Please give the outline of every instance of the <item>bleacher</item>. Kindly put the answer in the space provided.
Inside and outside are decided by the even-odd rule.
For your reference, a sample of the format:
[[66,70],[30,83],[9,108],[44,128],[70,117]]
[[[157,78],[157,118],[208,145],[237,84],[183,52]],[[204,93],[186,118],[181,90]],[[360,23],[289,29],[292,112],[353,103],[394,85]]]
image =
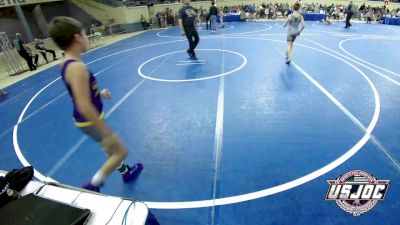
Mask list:
[[125,5],[128,7],[141,6],[151,4],[149,3],[153,4],[153,1],[145,0],[123,0],[125,1],[119,0],[95,0],[95,1],[109,6],[116,7],[120,6]]

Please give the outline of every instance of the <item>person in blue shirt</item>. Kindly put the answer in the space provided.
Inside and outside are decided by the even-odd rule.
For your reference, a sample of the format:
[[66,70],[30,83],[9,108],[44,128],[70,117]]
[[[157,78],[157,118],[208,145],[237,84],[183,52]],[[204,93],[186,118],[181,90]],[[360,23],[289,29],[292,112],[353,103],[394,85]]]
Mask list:
[[293,10],[289,8],[287,12],[287,16],[291,15],[293,12]]
[[161,27],[161,15],[158,11],[156,15],[156,16],[159,26],[160,29]]

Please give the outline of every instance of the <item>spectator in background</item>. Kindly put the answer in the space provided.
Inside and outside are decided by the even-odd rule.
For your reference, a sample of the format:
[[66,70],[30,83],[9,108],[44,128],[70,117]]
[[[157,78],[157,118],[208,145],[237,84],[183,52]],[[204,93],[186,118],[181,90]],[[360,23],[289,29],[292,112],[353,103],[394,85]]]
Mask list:
[[34,53],[30,47],[26,46],[25,48],[29,56],[29,58],[30,56],[35,66],[38,67],[38,59],[39,55]]
[[210,14],[208,11],[206,14],[206,28],[208,31],[209,27],[211,30],[210,18]]
[[218,9],[215,5],[215,2],[212,2],[209,11],[211,24],[211,28],[212,32],[215,32],[216,30],[216,26],[218,13]]
[[145,30],[146,28],[146,23],[145,25],[146,21],[143,15],[141,15],[141,19],[140,20],[142,24],[143,29]]
[[400,8],[396,9],[394,13],[394,17],[399,17],[399,13],[400,9],[398,9]]
[[156,14],[156,18],[158,22],[159,26],[160,29],[161,27],[161,16],[160,12],[157,12]]
[[[26,60],[27,63],[29,68],[31,71],[36,70],[37,67],[38,55],[33,55],[31,51],[22,39],[21,36],[21,34],[17,33],[16,32],[16,37],[13,41],[13,45],[16,49],[21,57]],[[34,58],[35,56],[35,63],[33,62]]]
[[365,15],[366,21],[366,23],[372,23],[373,19],[373,13],[372,9],[369,9]]
[[146,19],[142,14],[141,16],[141,22],[144,30],[148,29],[149,25],[150,26]]
[[219,16],[221,25],[221,29],[225,28],[224,27],[224,14],[222,10],[219,11]]
[[174,11],[170,10],[167,12],[167,25],[169,25],[174,26],[175,24],[174,19],[173,12]]
[[96,25],[93,23],[92,25],[91,23],[91,28],[89,29],[90,33],[89,31],[90,35],[94,35],[96,31],[95,27],[96,29]]
[[50,49],[46,49],[44,46],[43,41],[40,39],[35,39],[35,47],[40,53],[42,55],[46,62],[47,63],[49,62],[46,55],[48,51],[50,53],[51,53],[53,57],[53,61],[56,60],[57,60],[55,51]]
[[321,22],[326,25],[331,25],[332,23],[329,18],[329,14],[327,13],[326,13],[324,18]]
[[167,14],[165,13],[163,14],[161,14],[161,22],[163,25],[161,26],[167,27],[168,23],[166,22],[168,22],[167,19]]
[[200,8],[198,11],[198,22],[200,26],[203,22],[204,14],[204,10],[201,5]]
[[366,7],[364,2],[360,7],[359,9],[359,13],[360,19],[364,17]]

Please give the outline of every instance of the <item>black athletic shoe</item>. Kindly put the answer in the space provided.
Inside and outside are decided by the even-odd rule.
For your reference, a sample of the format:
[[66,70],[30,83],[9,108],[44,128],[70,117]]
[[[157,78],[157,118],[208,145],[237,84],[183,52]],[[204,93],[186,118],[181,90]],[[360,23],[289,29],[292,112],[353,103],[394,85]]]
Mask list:
[[188,48],[187,53],[189,56],[190,57],[194,56],[193,55],[193,52],[192,54]]

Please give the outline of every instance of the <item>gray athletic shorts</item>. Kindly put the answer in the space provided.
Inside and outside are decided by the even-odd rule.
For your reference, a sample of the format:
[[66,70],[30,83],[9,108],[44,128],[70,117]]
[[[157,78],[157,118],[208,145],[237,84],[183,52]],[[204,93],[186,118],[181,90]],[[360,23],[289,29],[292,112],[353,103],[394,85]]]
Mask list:
[[298,35],[296,34],[288,34],[287,37],[287,41],[291,41],[294,42],[296,38]]
[[82,132],[96,141],[96,142],[101,143],[102,141],[102,137],[99,131],[93,126],[86,126],[84,127],[79,127],[79,128]]

